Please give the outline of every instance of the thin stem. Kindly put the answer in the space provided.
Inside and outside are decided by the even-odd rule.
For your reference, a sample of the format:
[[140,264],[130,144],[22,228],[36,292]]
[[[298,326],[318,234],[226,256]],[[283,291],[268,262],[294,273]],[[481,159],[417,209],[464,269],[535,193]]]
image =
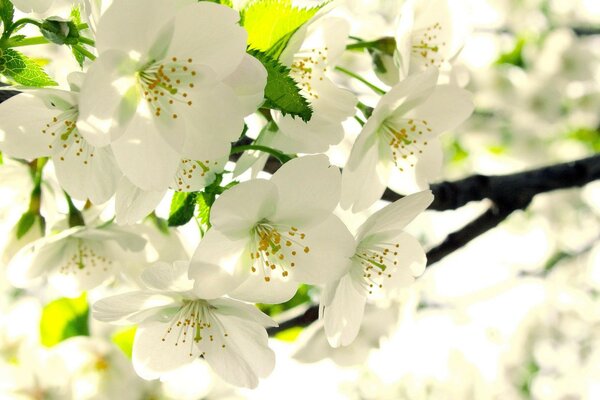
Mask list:
[[92,61],[96,59],[96,56],[84,48],[83,46],[76,44],[77,45],[72,45],[72,48],[76,50],[83,55]]
[[95,46],[95,41],[89,38],[83,37],[81,36],[78,38],[79,42],[92,46]]
[[83,216],[81,212],[73,203],[71,198],[65,190],[64,192],[65,198],[67,202],[69,211],[69,218],[68,216],[69,227],[84,226],[85,224]]
[[18,47],[36,45],[42,44],[46,44],[50,43],[45,37],[41,36],[37,36],[35,37],[31,37],[16,41],[9,39],[6,45],[6,47]]
[[354,119],[362,126],[364,126],[366,122],[361,119],[361,118],[356,115],[355,114]]
[[278,159],[282,164],[292,159],[293,158],[281,152],[266,146],[259,145],[253,144],[245,145],[236,146],[231,149],[230,154],[235,154],[243,152],[247,150],[255,150],[264,152],[269,154]]
[[346,50],[351,50],[349,51],[356,50],[361,50],[366,48],[375,47],[379,44],[378,40],[374,41],[358,41],[360,42],[350,44],[346,46]]
[[4,32],[2,36],[5,38],[7,38],[18,28],[23,25],[27,24],[31,24],[36,25],[39,29],[42,25],[43,24],[39,21],[28,18],[24,18],[16,21]]
[[376,93],[380,95],[384,95],[386,92],[382,89],[374,85],[359,75],[342,67],[338,66],[335,67],[336,70],[345,74],[361,82],[367,86]]

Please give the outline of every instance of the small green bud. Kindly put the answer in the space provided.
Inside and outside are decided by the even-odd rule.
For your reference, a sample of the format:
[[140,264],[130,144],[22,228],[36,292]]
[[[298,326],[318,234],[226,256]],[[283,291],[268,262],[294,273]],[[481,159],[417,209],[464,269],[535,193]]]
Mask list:
[[53,43],[61,45],[64,44],[73,45],[79,43],[79,32],[75,23],[70,20],[65,20],[59,17],[53,16],[44,20],[40,29],[44,37]]

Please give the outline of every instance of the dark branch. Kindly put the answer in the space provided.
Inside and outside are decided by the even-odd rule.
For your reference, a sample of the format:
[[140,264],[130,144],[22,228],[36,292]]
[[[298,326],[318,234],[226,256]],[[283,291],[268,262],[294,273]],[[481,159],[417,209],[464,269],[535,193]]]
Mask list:
[[[538,194],[555,190],[582,186],[592,181],[600,179],[600,153],[584,159],[540,168],[514,174],[494,176],[475,175],[453,182],[441,182],[431,186],[435,199],[429,209],[439,211],[457,209],[472,201],[479,201],[485,199],[490,199],[496,204],[503,204],[508,205],[521,202]],[[389,201],[394,201],[402,197],[388,188],[381,199]]]

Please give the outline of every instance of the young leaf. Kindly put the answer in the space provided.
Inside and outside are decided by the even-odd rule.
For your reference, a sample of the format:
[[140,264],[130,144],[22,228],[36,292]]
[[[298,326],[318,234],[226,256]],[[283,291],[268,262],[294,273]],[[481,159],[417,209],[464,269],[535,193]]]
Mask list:
[[129,358],[131,359],[132,355],[132,351],[134,339],[137,328],[137,326],[133,326],[119,330],[112,335],[111,338],[112,342]]
[[308,21],[322,8],[324,4],[309,8],[302,8],[294,6],[292,0],[254,0],[242,10],[241,17],[242,24],[248,32],[248,42],[249,48],[267,52],[277,43],[283,38],[288,38],[284,42],[277,45],[279,49],[275,57],[276,59],[280,55],[282,50],[287,44],[293,33]]
[[309,121],[312,115],[312,110],[307,100],[300,94],[300,90],[293,79],[290,75],[290,69],[282,65],[276,60],[264,53],[254,50],[249,50],[248,53],[258,59],[263,65],[268,73],[267,82],[265,89],[265,101],[263,107],[279,110],[285,115],[299,116],[304,122]]
[[17,239],[20,239],[27,234],[27,232],[31,229],[35,222],[37,215],[31,211],[27,211],[22,215],[17,224],[16,235]]
[[7,27],[11,25],[13,20],[14,14],[14,8],[12,2],[8,0],[0,0],[0,19],[3,25],[3,31],[6,31]]
[[0,63],[3,67],[2,74],[8,77],[16,82],[25,86],[36,87],[51,86],[55,86],[58,84],[50,78],[36,62],[21,53],[9,48],[4,50]]
[[193,192],[188,193],[182,192],[176,192],[173,197],[170,209],[170,214],[168,220],[168,226],[178,226],[186,224],[194,215],[197,193]]
[[89,318],[89,307],[85,293],[78,298],[73,299],[69,298],[62,298],[49,303],[43,308],[40,324],[40,331],[41,341],[43,345],[48,347],[53,346],[70,337],[85,335],[89,335],[88,316]]

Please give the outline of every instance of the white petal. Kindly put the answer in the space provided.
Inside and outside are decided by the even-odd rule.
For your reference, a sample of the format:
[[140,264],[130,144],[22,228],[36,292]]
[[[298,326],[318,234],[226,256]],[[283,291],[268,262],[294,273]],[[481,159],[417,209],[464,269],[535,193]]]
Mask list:
[[341,206],[346,209],[352,207],[353,212],[361,211],[367,208],[380,199],[387,185],[390,172],[390,163],[380,159],[379,149],[375,146],[370,146],[366,152],[355,167],[346,166],[342,173],[342,185]]
[[132,359],[134,368],[138,375],[147,380],[157,379],[166,373],[176,369],[181,366],[192,362],[200,356],[201,352],[199,348],[195,344],[192,336],[187,339],[179,338],[179,331],[175,326],[171,333],[167,334],[170,324],[156,321],[148,321],[139,325],[135,337],[133,346]]
[[67,244],[63,241],[48,243],[47,238],[41,238],[25,246],[14,255],[7,267],[7,276],[9,281],[13,286],[23,288],[31,286],[37,278],[48,272],[62,260],[63,256],[63,251]]
[[324,155],[316,155],[298,158],[290,161],[283,165],[273,176],[271,180],[277,187],[279,197],[275,214],[271,220],[292,225],[301,225],[305,227],[311,224],[320,222],[329,215],[340,201],[341,179],[339,169],[330,165],[328,158]]
[[338,285],[332,302],[324,309],[325,330],[329,344],[333,347],[347,346],[353,342],[359,332],[363,316],[366,299],[360,292],[356,291],[350,275],[346,275],[340,281]]
[[467,119],[472,113],[474,109],[472,96],[468,91],[453,85],[439,85],[433,92],[424,102],[420,104],[411,112],[406,116],[427,121],[428,125],[432,130],[432,135],[437,135],[443,132],[454,129]]
[[384,241],[388,238],[398,234],[404,229],[404,227],[429,206],[433,200],[433,194],[429,190],[413,194],[402,198],[388,205],[370,216],[360,228],[357,234],[357,240],[360,241],[364,239],[367,240],[372,237],[376,237],[378,241]]
[[93,317],[100,321],[114,323],[112,324],[127,325],[136,324],[141,322],[155,314],[160,313],[162,309],[172,307],[176,304],[173,298],[153,292],[136,291],[112,296],[99,300],[93,304]]
[[374,116],[384,119],[391,114],[399,116],[403,116],[409,111],[427,99],[433,92],[436,87],[438,76],[438,72],[437,68],[431,67],[423,72],[410,76],[401,81],[382,97],[375,109],[371,118]]
[[138,252],[142,250],[146,244],[146,239],[136,233],[113,224],[108,225],[101,228],[86,227],[71,235],[75,238],[80,238],[89,241],[97,241],[102,242],[109,241],[115,244],[121,249],[136,252]]
[[114,1],[102,16],[97,27],[96,40],[96,47],[100,55],[109,50],[116,49],[126,52],[131,52],[132,56],[140,57],[145,56],[150,52],[152,47],[159,47],[157,43],[164,42],[168,45],[170,37],[169,32],[165,32],[165,28],[173,25],[172,21],[177,9],[173,4],[158,0],[129,0],[127,1]]
[[181,156],[173,150],[169,144],[165,142],[161,134],[157,129],[150,116],[136,114],[129,124],[124,134],[112,146],[117,163],[127,178],[135,185],[146,191],[157,191],[166,190],[171,183],[179,166]]
[[51,6],[54,0],[12,0],[12,2],[15,6],[17,8],[21,11],[28,13],[34,12],[35,13],[43,13],[48,10]]
[[213,228],[204,235],[190,262],[189,277],[195,280],[194,287],[194,293],[201,299],[211,299],[220,297],[236,288],[244,281],[249,273],[250,265],[244,265],[250,258],[247,249],[249,240],[247,237],[236,240],[232,240]]
[[251,228],[258,222],[265,218],[271,218],[278,200],[278,194],[277,187],[270,181],[258,179],[239,184],[224,192],[215,202],[211,210],[210,221],[214,228],[231,237],[247,237]]
[[47,124],[52,123],[53,119],[61,114],[62,110],[49,107],[43,99],[31,93],[23,93],[12,97],[0,104],[0,151],[12,157],[30,159],[50,155],[54,151],[48,146],[55,140],[49,132],[43,133],[47,128]]
[[188,107],[184,116],[188,125],[183,149],[181,154],[185,157],[195,160],[216,160],[228,155],[230,148],[230,142],[238,138],[243,129],[243,115],[242,105],[233,91],[229,86],[219,83],[206,90],[199,93],[195,91],[189,93],[193,103],[193,107]]
[[415,175],[417,187],[420,189],[428,188],[430,183],[434,181],[440,177],[442,171],[443,161],[443,155],[444,157],[442,146],[438,139],[431,139],[427,148],[426,148],[418,159],[415,168]]
[[288,115],[284,116],[278,111],[271,111],[273,118],[277,125],[279,130],[273,139],[271,145],[275,148],[289,154],[302,153],[312,153],[325,152],[332,145],[338,144],[344,138],[344,132],[340,121],[333,122],[323,117],[322,113],[314,113],[310,121],[305,122],[298,118],[294,118]]
[[262,63],[252,56],[245,54],[237,69],[222,81],[232,88],[240,101],[242,106],[242,114],[245,116],[255,112],[264,100],[264,90],[266,83],[267,73]]
[[158,262],[149,267],[145,268],[141,275],[141,279],[148,288],[160,291],[184,292],[193,289],[194,282],[188,278],[189,261],[175,261],[174,263]]
[[208,350],[204,356],[206,360],[215,372],[226,381],[234,385],[243,387],[254,388],[258,385],[258,378],[263,378],[269,375],[275,366],[275,354],[268,346],[268,337],[264,328],[257,324],[231,316],[217,315],[219,320],[228,336],[224,338],[224,347]]
[[313,284],[324,284],[340,278],[346,272],[349,265],[349,258],[354,254],[356,247],[355,240],[342,221],[336,215],[329,215],[322,223],[303,231],[307,235],[301,242],[309,251],[299,252],[294,260],[296,266],[289,272],[292,279],[298,282]]
[[104,146],[119,138],[135,113],[140,97],[136,87],[135,75],[136,65],[125,53],[117,50],[111,50],[98,57],[91,65],[81,88],[79,103],[79,118],[77,122],[78,130],[87,141],[94,146]]
[[156,191],[145,191],[134,185],[124,176],[120,181],[116,192],[115,203],[116,223],[126,225],[131,225],[136,223],[144,218],[156,208],[166,194],[166,190]]
[[65,149],[53,157],[57,177],[61,185],[73,198],[84,201],[88,199],[94,204],[101,204],[109,200],[115,192],[118,180],[122,175],[118,169],[110,147],[95,148],[73,131],[72,143]]
[[285,278],[278,274],[272,274],[269,278],[268,282],[264,280],[264,275],[260,273],[248,274],[246,279],[230,293],[230,296],[237,299],[250,302],[270,304],[276,304],[283,303],[291,299],[297,291],[298,283],[290,279],[290,277]]
[[219,299],[211,300],[210,304],[216,307],[218,307],[220,315],[230,315],[256,323],[264,327],[270,327],[279,326],[276,322],[256,307],[257,306],[226,298],[221,298]]
[[237,68],[245,54],[246,47],[247,33],[238,23],[240,18],[238,13],[231,8],[207,2],[203,2],[180,9],[175,19],[175,31],[169,51],[169,55],[180,57],[184,59],[191,58],[197,60],[210,67],[221,77],[225,77],[229,75]]

